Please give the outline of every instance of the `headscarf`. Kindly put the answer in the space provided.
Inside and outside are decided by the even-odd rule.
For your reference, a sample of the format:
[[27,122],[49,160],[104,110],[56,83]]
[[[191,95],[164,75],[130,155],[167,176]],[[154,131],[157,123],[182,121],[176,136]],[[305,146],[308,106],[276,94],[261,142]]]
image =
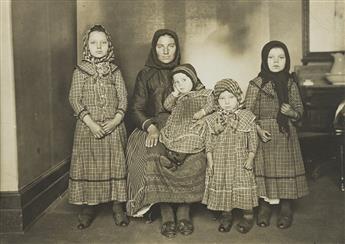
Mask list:
[[238,102],[240,110],[244,105],[243,93],[241,89],[236,81],[232,79],[223,79],[219,81],[215,85],[213,93],[216,100],[216,104],[218,104],[218,99],[221,93],[225,91],[227,91],[234,95],[236,98]]
[[[259,74],[263,81],[261,87],[264,87],[267,83],[271,81],[274,89],[277,95],[279,103],[279,107],[280,109],[282,103],[288,103],[288,83],[290,76],[291,76],[289,72],[290,68],[290,58],[288,50],[285,44],[279,41],[270,41],[263,47],[261,55],[261,70]],[[286,60],[285,66],[283,70],[279,72],[271,72],[268,66],[268,54],[272,48],[282,48],[285,54]],[[277,117],[277,122],[279,126],[279,130],[282,132],[287,132],[289,135],[289,130],[288,117],[282,114],[279,109]]]
[[[114,55],[114,48],[111,40],[111,36],[110,35],[102,25],[97,24],[90,28],[85,34],[83,40],[83,61],[85,61],[90,62],[97,73],[98,78],[99,77],[104,76],[110,73],[111,72],[110,63],[114,61],[115,56]],[[91,55],[90,50],[88,44],[90,33],[96,31],[105,33],[109,45],[107,55],[101,58],[98,58]]]
[[[168,29],[161,29],[156,31],[154,35],[152,40],[151,49],[147,60],[145,65],[149,67],[152,67],[158,69],[158,70],[163,69],[172,69],[176,66],[179,65],[181,56],[180,55],[180,48],[177,34],[173,31]],[[175,57],[173,61],[167,64],[160,61],[157,56],[156,47],[159,37],[163,36],[164,35],[168,35],[172,37],[175,41],[176,48]]]
[[[110,35],[102,25],[97,24],[90,28],[85,34],[83,40],[83,59],[92,63],[109,62],[113,62],[115,57],[114,54],[114,48],[111,40],[111,36]],[[89,49],[88,44],[89,37],[91,32],[93,32],[94,31],[102,32],[106,35],[108,43],[109,46],[107,55],[101,58],[97,58],[92,56]]]
[[234,95],[236,98],[238,102],[239,106],[237,110],[243,108],[244,104],[243,93],[241,89],[236,81],[232,79],[223,79],[219,81],[215,85],[213,93],[215,99],[215,103],[218,107],[218,109],[220,113],[219,121],[217,121],[217,126],[219,134],[222,130],[225,130],[221,128],[224,127],[228,122],[232,128],[236,131],[238,127],[239,123],[239,118],[235,112],[235,111],[225,111],[224,109],[220,108],[218,101],[219,97],[222,92],[227,91]]
[[193,84],[193,89],[191,90],[200,90],[206,87],[203,85],[198,77],[195,69],[191,64],[187,63],[186,64],[182,64],[175,67],[172,71],[172,77],[174,74],[181,73],[182,73],[188,76],[191,80]]
[[[92,80],[93,83],[102,82],[101,78],[108,75],[113,76],[111,62],[115,61],[114,60],[114,47],[113,47],[110,34],[108,33],[102,25],[95,25],[89,29],[85,34],[83,40],[83,61],[91,64],[91,70],[93,71]],[[108,43],[108,49],[107,54],[103,57],[99,58],[92,56],[89,47],[88,43],[90,35],[90,33],[96,31],[105,33]],[[107,101],[105,97],[106,97],[106,90],[104,86],[97,86],[95,90],[97,98],[97,103],[99,107],[104,107]],[[90,65],[86,65],[87,68]],[[110,79],[113,80],[113,77]]]

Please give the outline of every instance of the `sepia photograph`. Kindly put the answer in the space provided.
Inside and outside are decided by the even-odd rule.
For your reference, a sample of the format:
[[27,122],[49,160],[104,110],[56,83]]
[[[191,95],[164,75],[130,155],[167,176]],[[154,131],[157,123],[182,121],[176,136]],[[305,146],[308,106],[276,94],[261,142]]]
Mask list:
[[220,244],[224,243],[253,244],[345,244],[345,184],[344,180],[345,134],[345,0],[0,0],[0,82],[0,137],[0,244],[60,244],[79,243],[106,244],[110,243],[129,244]]

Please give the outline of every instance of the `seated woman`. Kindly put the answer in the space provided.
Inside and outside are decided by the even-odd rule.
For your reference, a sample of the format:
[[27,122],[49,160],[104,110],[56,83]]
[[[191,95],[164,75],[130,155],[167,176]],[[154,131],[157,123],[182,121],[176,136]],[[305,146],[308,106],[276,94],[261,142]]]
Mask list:
[[[178,38],[175,32],[165,29],[157,31],[153,37],[151,50],[145,66],[139,73],[137,77],[132,103],[129,112],[130,119],[137,127],[130,136],[127,147],[128,181],[128,194],[127,211],[130,216],[142,216],[154,204],[159,203],[162,219],[161,233],[165,236],[170,238],[175,236],[178,230],[183,234],[189,234],[193,232],[193,227],[189,213],[189,203],[197,202],[201,201],[203,195],[206,164],[206,158],[204,153],[202,152],[190,156],[187,161],[176,170],[172,171],[161,165],[157,151],[157,145],[160,133],[160,129],[164,126],[169,114],[163,107],[163,103],[166,98],[172,91],[173,87],[171,79],[172,75],[172,69],[176,67],[180,61],[180,50]],[[176,223],[172,203],[178,203]]]
[[[174,89],[164,102],[164,107],[167,111],[171,111],[171,114],[168,119],[160,134],[160,141],[165,146],[165,150],[162,150],[165,157],[161,157],[161,163],[167,167],[173,170],[184,162],[189,155],[199,153],[205,149],[205,141],[202,128],[194,126],[193,114],[205,106],[208,98],[212,91],[210,90],[206,90],[204,86],[200,81],[193,66],[189,64],[183,64],[173,69],[173,85]],[[167,157],[170,160],[166,160]]]

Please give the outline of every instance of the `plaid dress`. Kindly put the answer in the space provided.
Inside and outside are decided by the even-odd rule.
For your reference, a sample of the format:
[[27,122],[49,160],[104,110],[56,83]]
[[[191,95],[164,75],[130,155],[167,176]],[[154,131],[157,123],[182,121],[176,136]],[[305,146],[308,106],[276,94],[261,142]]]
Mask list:
[[[219,111],[212,114],[206,118],[207,127],[206,138],[206,152],[212,152],[213,158],[213,175],[208,171],[206,177],[206,188],[202,203],[206,204],[209,209],[221,211],[229,211],[234,208],[247,209],[251,209],[258,205],[258,198],[256,188],[254,173],[245,169],[244,164],[248,157],[249,152],[255,153],[257,146],[257,138],[256,125],[254,121],[255,117],[250,111],[244,110],[239,110],[225,119],[227,122],[223,131],[219,134],[214,134],[216,125],[221,115]],[[238,116],[238,123],[236,131],[232,126],[234,120],[231,116]]]
[[192,91],[179,97],[175,97],[171,94],[165,99],[164,106],[167,110],[172,112],[167,121],[165,126],[162,128],[159,140],[170,150],[181,153],[197,153],[203,151],[205,147],[204,144],[204,139],[202,136],[202,130],[199,128],[192,128],[193,124],[192,119],[194,113],[198,111],[206,105],[206,102],[212,91],[204,89],[199,91]]
[[[251,81],[248,88],[245,101],[247,109],[251,110],[257,117],[257,121],[261,128],[270,132],[272,139],[265,143],[260,141],[255,159],[255,173],[259,196],[263,196],[272,199],[296,199],[308,194],[308,189],[305,174],[304,165],[301,154],[300,147],[296,130],[291,120],[289,121],[290,133],[290,137],[285,133],[281,133],[276,119],[278,111],[280,110],[278,98],[270,81],[264,88],[260,88],[262,83],[262,78],[258,77]],[[297,85],[296,83],[290,80],[288,85],[289,93],[289,103],[296,112],[301,116],[303,112],[303,106]]]
[[126,201],[126,171],[125,158],[126,130],[123,122],[110,134],[100,139],[96,139],[88,127],[82,122],[82,118],[88,113],[94,121],[100,123],[108,120],[114,118],[116,113],[124,113],[127,108],[127,94],[124,82],[120,71],[115,65],[111,64],[111,72],[107,75],[99,79],[94,79],[95,75],[95,70],[89,62],[84,61],[75,69],[71,86],[69,99],[72,107],[78,119],[76,125],[70,171],[69,186],[69,202],[73,204],[84,204],[93,205],[116,200],[121,201]]

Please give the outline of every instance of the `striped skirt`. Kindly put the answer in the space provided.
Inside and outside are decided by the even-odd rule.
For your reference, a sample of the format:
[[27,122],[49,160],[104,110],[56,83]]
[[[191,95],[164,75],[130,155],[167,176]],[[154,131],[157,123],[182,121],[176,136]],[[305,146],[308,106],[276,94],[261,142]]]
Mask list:
[[205,187],[205,181],[206,159],[204,152],[188,155],[183,164],[174,171],[172,171],[162,166],[159,159],[159,151],[155,152],[155,148],[145,148],[145,141],[147,133],[141,130],[136,129],[129,138],[127,149],[127,154],[128,176],[127,180],[128,192],[127,213],[131,216],[138,216],[145,213],[153,204],[161,202],[176,203],[181,203],[185,202],[189,203],[201,201]]
[[127,200],[126,187],[126,162],[125,158],[126,134],[126,130],[123,122],[110,134],[101,139],[96,139],[84,123],[78,120],[76,126],[70,171],[69,186],[69,202],[73,204],[83,204],[94,205],[115,200],[123,202]]
[[255,171],[256,181],[258,188],[258,195],[267,197],[271,199],[296,199],[308,194],[308,188],[306,180],[304,165],[302,158],[300,147],[295,127],[290,123],[290,138],[279,132],[279,128],[275,119],[259,120],[261,128],[271,132],[272,138],[269,142],[264,143],[260,141],[254,162],[255,164]]

